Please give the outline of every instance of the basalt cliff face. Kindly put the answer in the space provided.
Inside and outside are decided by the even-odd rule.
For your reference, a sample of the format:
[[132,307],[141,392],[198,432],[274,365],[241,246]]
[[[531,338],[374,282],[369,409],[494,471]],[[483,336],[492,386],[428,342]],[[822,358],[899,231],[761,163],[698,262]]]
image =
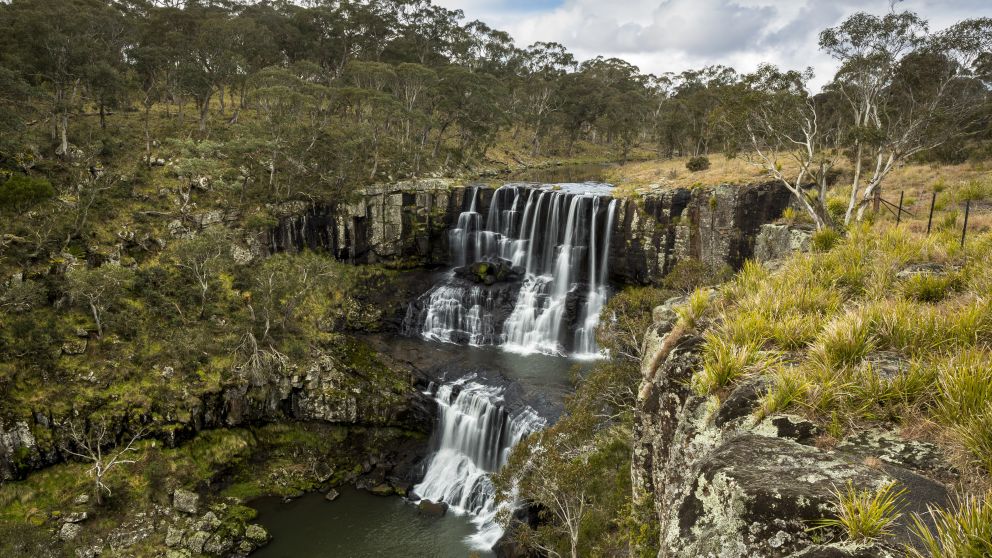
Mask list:
[[[110,433],[105,441],[108,445],[142,430],[145,437],[158,439],[170,447],[183,443],[202,431],[215,428],[229,428],[283,421],[315,422],[334,425],[395,429],[428,435],[433,427],[436,408],[432,400],[413,385],[417,379],[411,370],[381,354],[357,368],[339,355],[318,354],[306,363],[291,364],[255,373],[199,393],[191,393],[179,386],[173,395],[157,397],[145,408],[123,409],[101,415]],[[89,429],[93,420],[84,414],[40,407],[30,416],[0,417],[0,481],[22,478],[31,471],[58,463],[70,457],[68,450],[78,450],[78,441],[72,437],[72,428]],[[168,367],[159,372],[166,377],[174,372]]]
[[[399,183],[368,188],[354,201],[347,203],[315,204],[300,202],[273,207],[279,223],[263,237],[260,250],[266,253],[307,249],[330,252],[338,259],[355,263],[383,263],[402,266],[449,265],[449,231],[454,227],[476,189],[477,212],[487,215],[496,188],[483,184],[467,184],[449,180],[435,179]],[[755,254],[755,244],[761,227],[779,217],[790,201],[790,193],[780,185],[768,183],[751,185],[727,185],[689,189],[648,187],[619,202],[611,239],[609,273],[612,284],[646,284],[659,281],[678,261],[693,258],[715,267],[726,265],[736,268]]]
[[[655,322],[647,334],[640,392],[637,404],[632,472],[635,500],[654,509],[660,531],[659,544],[661,557],[782,558],[903,556],[903,544],[911,542],[907,520],[897,525],[894,535],[869,546],[841,543],[841,534],[830,529],[811,531],[817,520],[834,515],[835,491],[851,483],[860,488],[877,488],[896,480],[907,489],[903,519],[914,513],[925,513],[928,505],[946,505],[949,493],[938,479],[948,476],[946,461],[935,445],[901,440],[895,433],[879,430],[860,431],[850,435],[831,448],[820,443],[821,427],[805,418],[780,413],[757,419],[758,403],[768,387],[762,379],[745,380],[719,398],[698,396],[688,387],[693,373],[701,368],[702,337],[676,329],[675,307],[683,301],[676,299],[654,310]],[[662,350],[668,356],[655,358]]]

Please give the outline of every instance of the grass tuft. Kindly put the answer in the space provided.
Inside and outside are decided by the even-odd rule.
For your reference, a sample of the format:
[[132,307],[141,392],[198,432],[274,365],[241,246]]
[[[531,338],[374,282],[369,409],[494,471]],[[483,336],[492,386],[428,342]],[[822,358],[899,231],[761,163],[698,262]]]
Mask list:
[[933,526],[919,515],[913,514],[913,531],[923,548],[906,547],[908,555],[917,558],[963,558],[992,556],[992,491],[984,496],[966,496],[956,508],[950,509],[930,508],[929,513]]
[[836,500],[836,517],[823,519],[817,522],[817,528],[841,528],[847,540],[857,542],[871,542],[891,535],[893,525],[901,516],[900,501],[906,491],[905,489],[896,490],[896,482],[887,484],[876,490],[857,489],[850,480],[843,491],[835,489],[834,493]]

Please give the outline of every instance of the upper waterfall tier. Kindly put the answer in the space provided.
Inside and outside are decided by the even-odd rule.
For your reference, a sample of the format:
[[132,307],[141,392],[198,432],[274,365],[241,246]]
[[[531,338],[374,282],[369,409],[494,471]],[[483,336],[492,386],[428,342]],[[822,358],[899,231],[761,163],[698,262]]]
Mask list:
[[[594,336],[599,315],[607,295],[609,251],[617,204],[610,196],[612,186],[591,183],[551,185],[508,184],[494,191],[485,216],[478,210],[479,188],[472,190],[454,228],[449,232],[450,260],[455,267],[450,275],[409,308],[406,330],[433,340],[474,344],[499,344],[509,351],[592,356],[598,354]],[[501,303],[512,300],[512,308]]]

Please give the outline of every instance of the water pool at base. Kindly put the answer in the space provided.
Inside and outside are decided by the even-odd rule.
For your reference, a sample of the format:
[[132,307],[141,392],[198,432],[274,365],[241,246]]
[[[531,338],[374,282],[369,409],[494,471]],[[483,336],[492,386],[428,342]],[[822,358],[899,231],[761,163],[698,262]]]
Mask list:
[[442,517],[431,517],[419,512],[414,505],[399,497],[381,497],[349,487],[339,487],[341,495],[333,502],[326,501],[323,494],[309,494],[286,503],[278,498],[264,498],[251,504],[259,511],[258,520],[274,538],[269,544],[252,554],[252,558],[357,558],[402,557],[445,558],[492,557],[493,553],[471,549],[464,540],[476,531],[469,517],[449,513]]

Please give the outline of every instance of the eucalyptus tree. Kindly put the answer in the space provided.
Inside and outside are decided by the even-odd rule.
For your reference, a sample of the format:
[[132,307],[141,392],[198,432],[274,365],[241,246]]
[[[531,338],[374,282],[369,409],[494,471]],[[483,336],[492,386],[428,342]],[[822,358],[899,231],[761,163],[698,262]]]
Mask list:
[[895,167],[917,154],[937,147],[954,137],[967,132],[976,108],[987,95],[987,91],[977,86],[975,65],[988,51],[990,28],[988,20],[966,20],[941,33],[931,34],[926,21],[913,12],[891,12],[883,16],[858,13],[820,34],[820,47],[842,64],[830,87],[847,101],[849,121],[845,144],[849,147],[854,168],[851,191],[844,223],[862,219],[869,204],[880,196],[883,181]]
[[98,62],[112,64],[124,54],[107,46],[115,41],[112,35],[120,31],[121,14],[114,5],[98,0],[53,0],[44,2],[30,1],[16,2],[3,6],[2,31],[4,50],[23,69],[22,73],[46,99],[53,139],[57,143],[56,154],[66,156],[69,150],[69,117],[81,108],[86,80],[95,76]]
[[812,69],[805,72],[782,71],[772,65],[764,65],[755,72],[744,76],[725,99],[722,114],[724,121],[744,146],[745,157],[772,179],[786,187],[813,222],[817,229],[833,226],[832,218],[826,207],[829,172],[835,163],[830,142],[833,132],[825,125],[815,98],[808,91],[807,83],[812,76]]
[[537,42],[527,48],[523,53],[525,72],[524,81],[522,89],[525,100],[523,106],[523,121],[530,126],[533,132],[531,143],[531,151],[534,156],[539,153],[542,139],[548,132],[554,113],[560,110],[563,100],[559,90],[559,81],[563,75],[577,66],[574,56],[566,50],[564,46],[558,43]]

